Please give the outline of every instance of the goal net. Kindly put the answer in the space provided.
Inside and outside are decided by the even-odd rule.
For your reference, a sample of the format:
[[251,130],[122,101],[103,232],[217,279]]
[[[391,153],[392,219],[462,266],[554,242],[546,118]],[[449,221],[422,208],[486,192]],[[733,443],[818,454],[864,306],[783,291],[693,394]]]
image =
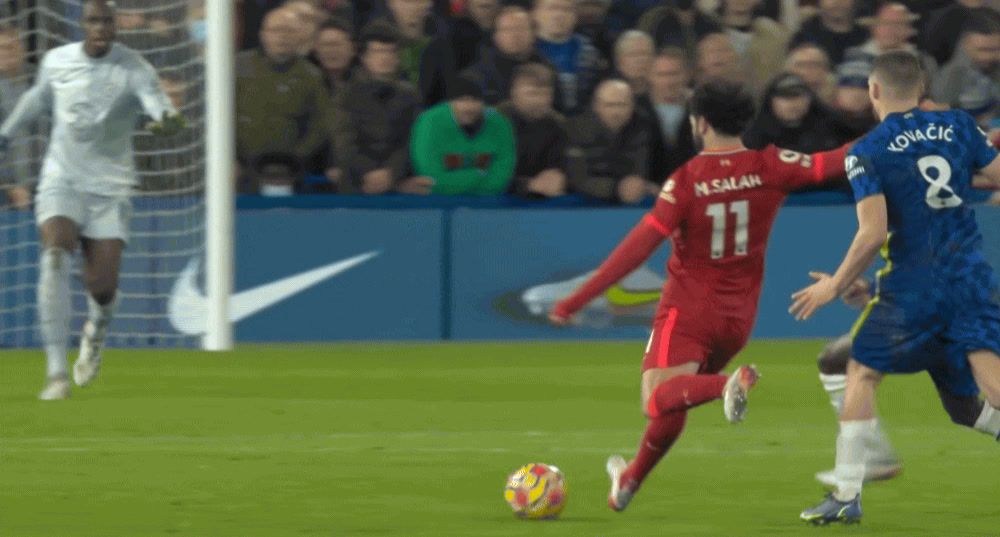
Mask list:
[[[121,269],[118,311],[107,338],[111,346],[196,346],[201,336],[176,330],[167,313],[169,298],[182,271],[197,264],[204,254],[204,70],[202,58],[204,0],[117,0],[118,42],[138,51],[156,68],[164,88],[190,125],[178,136],[158,139],[140,130],[145,119],[137,121],[134,143],[139,185],[134,196],[130,238]],[[39,346],[36,305],[37,266],[39,243],[31,202],[46,149],[48,118],[14,137],[7,159],[0,163],[0,348]],[[83,0],[0,0],[0,120],[10,113],[19,95],[29,87],[38,64],[46,50],[84,38],[80,22]],[[74,265],[74,333],[78,333],[87,309],[80,276],[81,261],[78,251]]]

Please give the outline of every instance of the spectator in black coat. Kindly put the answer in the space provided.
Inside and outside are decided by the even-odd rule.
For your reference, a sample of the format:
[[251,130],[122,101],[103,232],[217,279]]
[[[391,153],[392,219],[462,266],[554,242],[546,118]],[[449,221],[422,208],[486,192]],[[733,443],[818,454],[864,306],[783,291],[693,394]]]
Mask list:
[[332,96],[336,94],[337,90],[348,80],[355,58],[355,47],[353,39],[353,29],[347,21],[342,19],[332,18],[325,22],[318,32],[313,57],[314,61],[324,74],[324,80]]
[[988,8],[986,0],[955,0],[951,5],[938,9],[930,14],[924,26],[920,41],[921,48],[933,57],[940,66],[951,60],[960,38],[968,21],[978,18],[998,18],[997,12]]
[[820,0],[818,14],[804,23],[798,33],[793,36],[788,48],[793,48],[804,42],[812,42],[823,48],[833,65],[841,63],[848,48],[864,44],[869,38],[869,32],[857,23],[855,17],[855,0]]
[[416,86],[420,92],[425,105],[430,106],[446,99],[449,83],[454,77],[456,73],[450,35],[442,22],[431,14],[432,0],[388,0],[389,15],[382,20],[395,26],[401,37],[400,49],[401,67],[404,78]]
[[838,120],[846,127],[851,138],[856,138],[862,136],[877,125],[878,121],[868,92],[868,83],[869,65],[864,62],[844,62],[837,68],[837,78],[833,108],[838,115]]
[[639,30],[630,30],[621,34],[615,44],[614,63],[614,73],[610,78],[618,78],[627,81],[632,89],[635,105],[635,113],[645,119],[644,123],[649,127],[648,147],[649,165],[649,178],[653,181],[663,181],[661,161],[666,150],[664,138],[660,130],[656,112],[649,93],[650,85],[650,71],[654,56],[654,43],[650,36]]
[[508,99],[514,70],[519,66],[530,63],[539,63],[551,67],[550,63],[536,51],[531,18],[527,11],[520,7],[511,6],[503,8],[497,16],[494,30],[493,41],[494,46],[484,51],[480,60],[465,70],[463,74],[478,84],[482,90],[486,104],[495,105]]
[[413,85],[398,79],[399,57],[399,37],[392,26],[384,22],[375,21],[364,29],[359,40],[361,64],[352,78],[338,94],[334,102],[333,148],[342,174],[340,191],[380,194],[395,190],[411,193],[428,193],[430,188],[429,179],[410,176],[409,148],[411,127],[420,111],[420,97]]
[[567,135],[564,117],[553,110],[555,90],[554,74],[549,68],[541,64],[527,64],[517,68],[514,73],[510,100],[500,105],[497,109],[508,118],[514,130],[517,148],[517,162],[514,180],[511,186],[511,192],[518,195],[527,196],[554,197],[566,193],[566,157]]
[[649,89],[648,98],[653,112],[654,126],[661,141],[661,147],[650,154],[650,176],[655,181],[662,181],[697,153],[689,120],[690,112],[689,108],[691,69],[685,52],[678,48],[667,48],[654,58],[649,75]]
[[578,21],[577,26],[577,32],[589,38],[592,43],[605,58],[611,58],[614,39],[610,29],[605,21],[610,5],[610,0],[578,0],[576,4]]
[[484,50],[489,48],[496,18],[500,8],[500,2],[496,0],[467,0],[465,8],[465,14],[454,21],[451,34],[455,59],[456,70],[460,71],[475,63],[480,57]]
[[266,14],[283,4],[285,0],[244,0],[241,4],[240,15],[242,15],[242,41],[239,45],[241,50],[254,49],[261,45],[259,36]]
[[631,87],[623,80],[608,80],[600,84],[595,92],[592,109],[572,119],[568,124],[569,146],[567,153],[568,174],[571,190],[586,196],[610,202],[633,204],[659,191],[659,186],[648,180],[649,120],[636,112]]
[[757,116],[743,137],[746,146],[753,149],[760,149],[771,144],[803,153],[813,153],[834,149],[847,141],[849,136],[830,111],[824,107],[800,77],[790,73],[784,73],[773,80],[767,89]]
[[613,59],[613,75],[605,78],[622,78],[631,85],[636,95],[645,95],[648,90],[649,82],[648,78],[650,68],[655,52],[655,43],[649,35],[637,30],[629,30],[620,35],[615,44]]
[[693,54],[696,46],[707,35],[723,31],[722,27],[715,18],[702,12],[695,4],[694,0],[664,0],[661,5],[648,10],[638,21],[637,28],[651,36],[654,40],[657,47],[661,49],[671,45],[685,49],[689,54]]

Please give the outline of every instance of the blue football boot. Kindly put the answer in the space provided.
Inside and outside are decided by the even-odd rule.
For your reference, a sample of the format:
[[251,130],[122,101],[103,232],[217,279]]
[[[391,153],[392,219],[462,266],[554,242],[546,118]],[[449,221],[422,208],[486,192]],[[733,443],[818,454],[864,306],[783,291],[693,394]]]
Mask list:
[[800,515],[801,519],[814,525],[825,525],[836,522],[847,524],[855,524],[860,522],[862,516],[862,512],[860,494],[851,500],[846,502],[842,502],[836,499],[832,493],[826,495],[826,497],[822,503],[815,507],[804,511]]

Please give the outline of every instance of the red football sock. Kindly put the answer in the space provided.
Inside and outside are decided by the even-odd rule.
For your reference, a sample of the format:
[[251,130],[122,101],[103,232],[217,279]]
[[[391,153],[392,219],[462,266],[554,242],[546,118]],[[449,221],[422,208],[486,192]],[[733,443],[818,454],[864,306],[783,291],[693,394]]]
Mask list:
[[637,490],[643,481],[659,461],[669,450],[683,430],[686,419],[686,411],[678,411],[665,414],[657,418],[650,420],[641,442],[636,456],[623,473],[620,479],[620,484],[632,490]]
[[724,375],[681,375],[672,378],[658,385],[649,400],[647,408],[648,415],[654,419],[669,412],[684,411],[721,397],[728,377]]

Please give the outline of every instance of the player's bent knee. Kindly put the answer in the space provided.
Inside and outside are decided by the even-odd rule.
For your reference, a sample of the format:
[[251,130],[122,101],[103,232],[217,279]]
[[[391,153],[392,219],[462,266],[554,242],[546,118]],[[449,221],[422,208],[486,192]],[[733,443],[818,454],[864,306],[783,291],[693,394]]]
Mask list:
[[114,300],[117,287],[117,282],[115,276],[108,274],[101,274],[99,275],[87,275],[85,279],[85,287],[92,298],[99,304],[104,305],[108,304]]
[[103,306],[109,304],[114,300],[116,293],[115,288],[109,289],[103,289],[96,291],[91,291],[90,293],[93,299],[99,304]]
[[86,274],[84,279],[85,286],[89,295],[99,304],[105,305],[113,301],[115,297],[118,283],[116,274],[112,273],[107,273],[103,274]]
[[678,366],[673,366],[665,368],[654,368],[648,369],[643,372],[641,384],[641,393],[642,413],[646,418],[651,419],[656,417],[654,413],[650,411],[650,402],[654,397],[657,389],[663,384],[678,376],[697,374],[700,365],[696,362],[689,362]]
[[845,348],[838,342],[832,342],[825,346],[817,358],[817,365],[820,373],[827,375],[834,375],[845,374],[847,370],[847,364],[850,357],[850,347]]
[[995,408],[1000,408],[1000,356],[993,352],[988,350],[981,350],[969,353],[969,361],[972,367],[974,377],[980,389],[991,406]]
[[939,389],[939,395],[943,406],[953,423],[968,427],[973,427],[982,412],[984,403],[977,396],[956,396],[951,394],[946,391]]

